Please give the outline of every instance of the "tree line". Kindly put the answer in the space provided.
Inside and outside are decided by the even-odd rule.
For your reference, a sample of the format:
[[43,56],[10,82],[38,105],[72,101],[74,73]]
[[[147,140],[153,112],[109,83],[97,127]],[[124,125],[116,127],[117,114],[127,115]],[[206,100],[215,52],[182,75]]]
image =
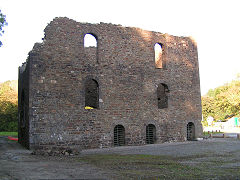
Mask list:
[[240,79],[238,76],[238,78],[222,86],[218,87],[214,89],[210,89],[206,95],[202,97],[202,112],[205,123],[207,119],[207,117],[212,116],[215,120],[216,121],[225,121],[230,118],[234,116],[240,116]]

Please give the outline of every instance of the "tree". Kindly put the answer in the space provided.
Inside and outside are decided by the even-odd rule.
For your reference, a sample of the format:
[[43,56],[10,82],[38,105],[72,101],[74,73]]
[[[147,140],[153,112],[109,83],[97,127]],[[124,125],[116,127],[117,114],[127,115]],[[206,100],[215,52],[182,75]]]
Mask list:
[[203,117],[205,121],[206,121],[209,116],[210,116],[214,117],[215,115],[214,98],[212,97],[207,96],[203,96],[202,99],[202,107]]
[[239,78],[235,78],[237,79],[229,83],[214,89],[210,89],[207,95],[203,96],[202,99],[202,109],[204,121],[206,121],[207,117],[212,116],[215,120],[219,120],[224,121],[234,116],[240,116],[240,82]]
[[[3,14],[2,13],[0,9],[0,35],[1,37],[4,32],[3,27],[7,25],[6,18],[7,17]],[[0,40],[0,48],[2,46],[2,42]]]
[[0,131],[17,131],[18,121],[18,103],[17,84],[19,82],[15,81],[7,81],[3,83],[0,83]]

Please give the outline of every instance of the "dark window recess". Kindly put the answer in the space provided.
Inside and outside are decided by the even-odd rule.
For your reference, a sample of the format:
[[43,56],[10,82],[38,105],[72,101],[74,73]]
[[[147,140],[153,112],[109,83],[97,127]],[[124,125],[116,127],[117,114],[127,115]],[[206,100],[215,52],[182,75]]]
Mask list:
[[89,79],[91,80],[87,80],[85,84],[85,107],[95,108],[99,108],[99,86],[97,81],[93,79]]
[[195,138],[195,128],[194,123],[190,122],[187,124],[187,140],[190,141],[194,140]]
[[152,124],[150,124],[146,126],[146,143],[149,144],[154,144],[156,141],[156,127]]
[[159,109],[168,108],[168,96],[169,90],[167,85],[165,84],[160,84],[157,89],[157,93],[158,107]]
[[116,127],[115,125],[114,132],[114,146],[121,146],[125,145],[125,130],[123,126],[121,125],[117,125]]

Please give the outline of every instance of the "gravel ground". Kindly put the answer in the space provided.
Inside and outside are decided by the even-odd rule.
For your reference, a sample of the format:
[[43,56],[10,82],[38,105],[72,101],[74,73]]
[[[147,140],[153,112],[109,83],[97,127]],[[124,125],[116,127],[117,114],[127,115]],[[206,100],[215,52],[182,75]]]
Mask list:
[[15,142],[8,141],[6,137],[0,137],[0,180],[22,180],[45,179],[109,179],[109,173],[103,171],[98,168],[83,162],[76,162],[73,157],[68,156],[64,157],[54,157],[50,156],[46,157],[43,156],[31,155],[31,151],[25,149]]
[[[31,155],[31,151],[22,148],[18,143],[10,141],[5,137],[0,137],[0,180],[17,179],[84,179],[116,179],[114,174],[110,171],[104,170],[93,165],[82,162],[76,161],[77,156],[52,157],[33,155]],[[182,142],[167,143],[150,145],[140,146],[128,146],[103,149],[99,149],[83,150],[78,158],[94,154],[119,154],[123,155],[132,154],[137,154],[160,155],[169,156],[179,158],[180,162],[184,164],[197,165],[202,162],[207,163],[209,160],[210,164],[216,160],[226,163],[222,163],[215,166],[219,168],[223,167],[228,168],[235,168],[238,172],[240,168],[240,140],[232,138],[214,138],[200,141]]]
[[156,144],[140,146],[128,146],[118,147],[103,149],[99,149],[83,150],[81,154],[83,155],[92,154],[112,154],[110,153],[117,154],[137,154],[160,155],[168,155],[174,157],[178,157],[189,156],[205,154],[220,154],[232,153],[238,151],[240,151],[240,140],[235,139],[231,138],[215,138],[211,139],[208,139],[200,141],[175,142],[170,143]]

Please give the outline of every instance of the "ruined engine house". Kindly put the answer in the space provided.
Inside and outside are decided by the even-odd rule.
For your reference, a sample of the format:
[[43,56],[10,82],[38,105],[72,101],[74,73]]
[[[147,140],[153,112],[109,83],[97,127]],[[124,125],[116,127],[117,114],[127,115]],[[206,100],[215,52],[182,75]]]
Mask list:
[[[201,117],[201,102],[197,45],[190,37],[179,37],[135,28],[103,23],[97,24],[81,23],[65,18],[55,18],[45,29],[45,36],[43,42],[35,44],[27,60],[19,69],[19,142],[26,147],[35,150],[46,150],[54,148],[66,148],[79,149],[98,148],[127,145],[140,145],[173,141],[182,141],[195,139],[202,134]],[[87,46],[86,36],[91,36],[96,43],[92,46]]]

